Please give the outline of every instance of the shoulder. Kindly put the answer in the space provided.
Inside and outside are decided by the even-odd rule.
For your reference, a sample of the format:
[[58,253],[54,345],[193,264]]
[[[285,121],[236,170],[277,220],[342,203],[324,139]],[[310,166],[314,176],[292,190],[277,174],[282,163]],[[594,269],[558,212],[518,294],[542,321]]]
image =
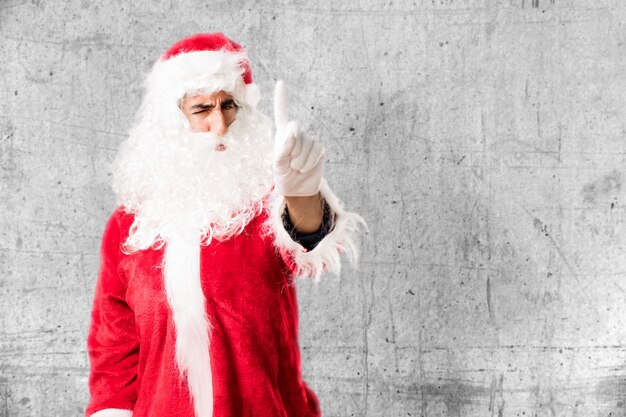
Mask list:
[[125,229],[129,229],[135,219],[135,215],[127,210],[124,206],[119,206],[112,214],[109,220],[110,221],[114,220],[118,224],[120,228]]
[[107,221],[103,235],[103,245],[109,248],[110,250],[115,249],[120,250],[122,246],[128,237],[130,229],[134,221],[134,215],[131,213],[126,211],[124,207],[120,205],[112,214]]

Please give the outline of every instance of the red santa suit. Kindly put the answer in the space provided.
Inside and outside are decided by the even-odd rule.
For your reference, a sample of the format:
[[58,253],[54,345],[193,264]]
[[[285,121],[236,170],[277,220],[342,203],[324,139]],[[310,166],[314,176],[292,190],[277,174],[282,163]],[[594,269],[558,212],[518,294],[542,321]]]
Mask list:
[[[298,313],[294,282],[296,276],[320,277],[325,272],[339,273],[341,252],[355,263],[357,252],[354,235],[363,221],[358,214],[347,212],[323,180],[319,190],[331,213],[331,231],[310,251],[294,241],[283,225],[284,201],[278,191],[247,201],[255,208],[226,214],[226,229],[211,228],[223,221],[223,217],[203,219],[203,215],[221,211],[204,210],[205,204],[228,207],[227,200],[211,201],[221,182],[210,187],[192,173],[190,183],[200,184],[189,198],[186,189],[172,200],[169,195],[185,185],[168,175],[158,175],[164,164],[171,164],[175,155],[183,155],[180,169],[194,169],[191,162],[206,165],[207,153],[193,159],[194,152],[179,149],[183,141],[177,134],[186,125],[179,108],[180,99],[191,92],[228,91],[240,105],[253,109],[259,98],[242,48],[221,34],[195,35],[174,45],[155,66],[148,80],[139,126],[123,146],[130,159],[123,159],[116,173],[130,181],[118,184],[116,191],[121,207],[112,214],[104,232],[101,251],[101,267],[96,288],[88,344],[91,365],[90,384],[91,399],[86,412],[86,417],[299,417],[320,415],[317,398],[302,380],[298,333]],[[265,161],[263,154],[241,157],[233,150],[233,161],[256,167],[255,160]],[[255,193],[270,189],[272,184],[253,182]],[[251,137],[243,135],[231,144],[245,147]],[[258,182],[266,174],[244,176]],[[246,114],[262,126],[251,109]],[[227,171],[220,181],[229,182]],[[213,239],[204,239],[215,230]]]
[[[264,210],[247,225],[242,233],[224,242],[215,241],[201,248],[200,263],[201,285],[207,301],[206,311],[212,322],[210,353],[213,384],[213,416],[218,417],[280,417],[320,416],[317,397],[302,380],[298,335],[298,313],[294,279],[296,274],[318,275],[325,269],[338,270],[338,254],[355,243],[350,238],[361,220],[356,214],[346,212],[331,191],[324,185],[324,196],[335,216],[333,230],[309,253],[291,239],[280,221],[281,203],[276,203],[273,210]],[[175,359],[175,330],[171,312],[165,294],[161,266],[164,249],[152,249],[126,254],[122,249],[134,217],[120,208],[111,216],[103,235],[100,272],[96,289],[88,343],[92,367],[90,379],[91,400],[86,415],[149,417],[194,417],[194,408],[185,381],[180,378]]]

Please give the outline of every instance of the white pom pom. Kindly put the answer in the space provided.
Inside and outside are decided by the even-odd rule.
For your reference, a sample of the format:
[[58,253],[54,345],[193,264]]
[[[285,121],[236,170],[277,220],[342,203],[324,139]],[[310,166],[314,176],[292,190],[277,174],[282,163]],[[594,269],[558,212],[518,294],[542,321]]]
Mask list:
[[252,83],[245,86],[245,100],[247,105],[253,108],[256,107],[260,100],[260,89],[257,84]]

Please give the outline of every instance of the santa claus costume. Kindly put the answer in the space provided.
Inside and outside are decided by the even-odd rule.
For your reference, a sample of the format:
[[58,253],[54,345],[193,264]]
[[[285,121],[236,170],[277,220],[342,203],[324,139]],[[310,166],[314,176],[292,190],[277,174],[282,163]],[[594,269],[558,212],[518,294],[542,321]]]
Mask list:
[[[135,126],[121,147],[114,169],[114,189],[120,206],[106,224],[101,251],[101,266],[95,293],[88,343],[91,366],[89,383],[91,399],[85,414],[89,417],[299,417],[320,415],[317,398],[302,380],[298,341],[297,302],[293,278],[300,275],[318,278],[325,272],[339,272],[341,252],[355,262],[357,254],[354,238],[362,219],[357,215],[346,211],[320,175],[323,156],[294,171],[289,149],[305,148],[308,138],[293,124],[278,125],[277,134],[290,137],[275,149],[271,122],[256,109],[259,97],[258,89],[253,83],[248,59],[241,47],[221,34],[198,34],[178,42],[157,61],[147,79],[145,96]],[[179,106],[184,96],[228,92],[238,105],[237,118],[224,136],[192,132]],[[303,185],[321,193],[326,205],[325,230],[307,250],[289,228],[284,199],[285,195],[298,195]],[[317,172],[318,179],[294,182],[288,178],[301,172]],[[287,158],[286,172],[280,170],[280,157]]]

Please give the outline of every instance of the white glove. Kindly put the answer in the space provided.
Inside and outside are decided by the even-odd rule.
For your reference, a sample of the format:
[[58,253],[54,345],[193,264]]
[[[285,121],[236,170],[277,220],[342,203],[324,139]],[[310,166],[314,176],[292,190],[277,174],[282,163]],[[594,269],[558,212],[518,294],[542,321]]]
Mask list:
[[284,196],[311,196],[317,194],[320,190],[324,161],[324,149],[322,145],[302,132],[295,121],[289,122],[287,114],[286,94],[283,81],[279,79],[275,88],[274,109],[276,128],[273,169],[276,191]]

